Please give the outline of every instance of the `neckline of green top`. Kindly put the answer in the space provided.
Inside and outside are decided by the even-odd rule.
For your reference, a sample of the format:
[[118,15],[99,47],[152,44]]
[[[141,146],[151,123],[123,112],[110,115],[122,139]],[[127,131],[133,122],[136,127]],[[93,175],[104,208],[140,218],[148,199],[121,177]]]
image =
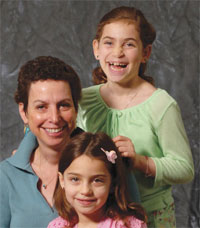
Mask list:
[[97,86],[97,91],[96,89],[97,97],[106,108],[112,111],[118,112],[122,112],[131,111],[129,110],[134,109],[139,108],[139,107],[144,105],[153,99],[158,93],[162,91],[162,89],[158,88],[156,88],[156,89],[151,96],[146,99],[146,100],[141,103],[137,105],[132,106],[121,110],[119,109],[115,109],[108,106],[105,102],[101,96],[100,91],[100,87],[104,84],[101,84]]

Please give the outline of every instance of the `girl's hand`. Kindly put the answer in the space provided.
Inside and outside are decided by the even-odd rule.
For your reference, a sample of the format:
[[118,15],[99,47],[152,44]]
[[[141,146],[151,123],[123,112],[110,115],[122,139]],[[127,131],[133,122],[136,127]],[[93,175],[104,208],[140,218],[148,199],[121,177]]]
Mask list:
[[128,137],[122,136],[118,135],[120,136],[118,136],[114,138],[113,139],[114,142],[116,146],[121,154],[122,157],[128,157],[132,159],[134,162],[136,154],[133,143],[132,142]]

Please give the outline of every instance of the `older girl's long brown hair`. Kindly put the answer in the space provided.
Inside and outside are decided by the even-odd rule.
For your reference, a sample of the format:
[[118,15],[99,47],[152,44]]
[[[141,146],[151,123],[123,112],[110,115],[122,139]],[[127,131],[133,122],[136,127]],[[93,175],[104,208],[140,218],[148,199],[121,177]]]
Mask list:
[[[99,41],[100,41],[103,31],[104,26],[107,24],[122,20],[125,22],[134,24],[139,32],[141,41],[142,41],[143,47],[144,48],[153,43],[156,37],[156,32],[152,25],[148,22],[141,11],[133,7],[121,6],[122,7],[115,8],[103,16],[98,25],[96,34],[95,39]],[[107,82],[107,77],[103,71],[101,67],[96,67],[93,71],[92,75],[94,84],[99,84]],[[139,76],[152,84],[154,84],[153,78],[144,74],[147,66],[147,63],[141,63],[140,65],[139,72]]]

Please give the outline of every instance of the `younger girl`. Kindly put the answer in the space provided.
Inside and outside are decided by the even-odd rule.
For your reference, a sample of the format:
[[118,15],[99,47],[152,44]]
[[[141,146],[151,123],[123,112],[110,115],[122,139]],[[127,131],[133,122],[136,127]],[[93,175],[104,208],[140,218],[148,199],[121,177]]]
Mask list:
[[55,193],[55,205],[60,216],[52,221],[48,226],[48,228],[76,227],[81,228],[119,228],[127,228],[145,228],[146,215],[142,207],[135,203],[128,204],[129,199],[128,198],[126,182],[124,176],[124,164],[120,155],[112,139],[104,133],[98,133],[94,134],[85,132],[73,137],[62,153],[59,165],[59,181]]

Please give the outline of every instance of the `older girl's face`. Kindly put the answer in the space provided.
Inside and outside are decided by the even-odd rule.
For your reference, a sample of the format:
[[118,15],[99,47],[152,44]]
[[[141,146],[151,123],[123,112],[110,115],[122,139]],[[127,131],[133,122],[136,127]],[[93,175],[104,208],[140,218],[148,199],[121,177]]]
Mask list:
[[28,124],[30,129],[37,138],[39,145],[42,146],[50,147],[54,149],[62,149],[65,145],[69,138],[71,133],[75,127],[76,118],[77,114],[74,105],[73,101],[70,87],[68,82],[64,81],[58,81],[49,79],[44,81],[37,81],[32,83],[29,90],[28,104],[26,113],[24,110],[24,104],[22,103],[19,104],[19,111],[22,118],[25,124]]
[[149,58],[151,50],[151,45],[144,49],[142,42],[140,38],[140,35],[136,27],[133,23],[128,23],[124,21],[119,21],[107,24],[104,26],[102,35],[100,41],[96,40],[93,41],[93,45],[94,53],[97,58],[100,62],[101,67],[107,76],[108,81],[112,82],[125,84],[130,83],[133,78],[138,76],[139,68],[141,63],[145,63],[145,61]]

